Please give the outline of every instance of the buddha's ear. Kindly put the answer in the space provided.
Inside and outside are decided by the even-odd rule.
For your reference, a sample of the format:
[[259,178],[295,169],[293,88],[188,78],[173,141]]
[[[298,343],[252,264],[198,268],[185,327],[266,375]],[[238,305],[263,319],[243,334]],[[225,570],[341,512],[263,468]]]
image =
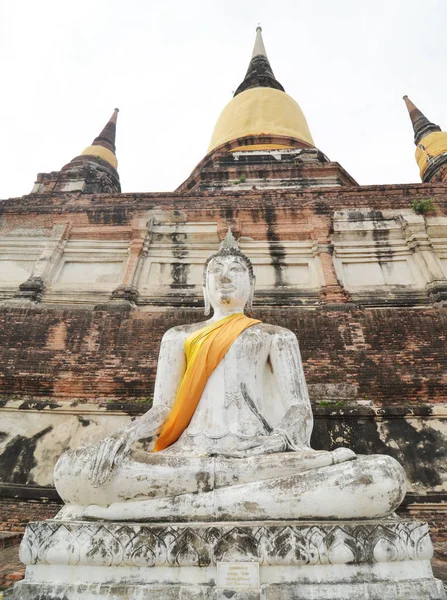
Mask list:
[[251,281],[250,292],[248,300],[246,306],[246,311],[250,313],[251,314],[253,310],[253,302],[255,287],[256,279],[254,275]]
[[209,297],[208,292],[208,288],[207,284],[202,287],[203,291],[204,303],[204,315],[207,316],[210,314],[210,309],[211,309]]

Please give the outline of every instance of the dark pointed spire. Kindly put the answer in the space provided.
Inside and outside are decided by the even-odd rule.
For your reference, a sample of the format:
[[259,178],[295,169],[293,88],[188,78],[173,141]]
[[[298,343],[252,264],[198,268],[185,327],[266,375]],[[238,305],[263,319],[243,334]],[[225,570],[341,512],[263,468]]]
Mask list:
[[425,116],[412,102],[406,95],[403,98],[405,102],[413,125],[414,135],[414,141],[415,145],[418,145],[422,138],[429,134],[429,133],[441,131],[441,128],[428,120]]
[[[61,186],[60,191],[66,191],[70,189],[80,189],[84,193],[111,193],[120,192],[119,176],[117,169],[118,163],[115,151],[116,122],[119,109],[115,109],[113,115],[101,132],[88,147],[61,169],[59,179],[62,186],[68,181],[69,188]],[[75,180],[76,188],[73,188],[73,180]]]
[[115,145],[116,133],[116,125],[119,109],[115,108],[112,116],[99,135],[99,136],[94,139],[92,146],[102,146],[115,153],[116,149]]
[[244,80],[239,86],[233,96],[235,96],[248,89],[259,87],[268,87],[284,91],[283,87],[276,79],[268,59],[262,37],[262,28],[258,25],[256,32],[256,37],[252,57],[246,74]]

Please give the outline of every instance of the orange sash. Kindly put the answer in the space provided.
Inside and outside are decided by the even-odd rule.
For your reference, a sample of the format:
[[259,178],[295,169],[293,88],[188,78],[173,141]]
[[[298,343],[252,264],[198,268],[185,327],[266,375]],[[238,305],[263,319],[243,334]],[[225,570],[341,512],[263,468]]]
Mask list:
[[231,315],[209,325],[189,335],[186,339],[184,345],[187,363],[186,371],[181,382],[171,411],[161,429],[153,451],[156,452],[164,449],[176,442],[188,425],[198,405],[208,379],[238,336],[246,329],[261,321],[249,318],[241,313]]

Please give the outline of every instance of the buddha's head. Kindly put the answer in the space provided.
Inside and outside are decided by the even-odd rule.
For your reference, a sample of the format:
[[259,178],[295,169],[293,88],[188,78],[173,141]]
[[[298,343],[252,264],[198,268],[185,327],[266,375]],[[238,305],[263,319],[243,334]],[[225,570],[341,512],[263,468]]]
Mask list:
[[254,291],[255,281],[252,264],[248,257],[241,252],[237,243],[229,229],[225,238],[221,244],[219,252],[210,256],[205,263],[203,278],[203,289],[205,304],[205,315],[209,315],[210,307],[240,308],[251,311]]

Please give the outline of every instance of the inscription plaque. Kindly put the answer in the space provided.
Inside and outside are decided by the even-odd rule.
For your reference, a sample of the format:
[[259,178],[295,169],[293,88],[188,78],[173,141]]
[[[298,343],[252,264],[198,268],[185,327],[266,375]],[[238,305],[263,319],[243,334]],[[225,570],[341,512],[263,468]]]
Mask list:
[[249,590],[259,590],[260,586],[259,579],[259,564],[255,562],[217,562],[217,589],[238,590]]

